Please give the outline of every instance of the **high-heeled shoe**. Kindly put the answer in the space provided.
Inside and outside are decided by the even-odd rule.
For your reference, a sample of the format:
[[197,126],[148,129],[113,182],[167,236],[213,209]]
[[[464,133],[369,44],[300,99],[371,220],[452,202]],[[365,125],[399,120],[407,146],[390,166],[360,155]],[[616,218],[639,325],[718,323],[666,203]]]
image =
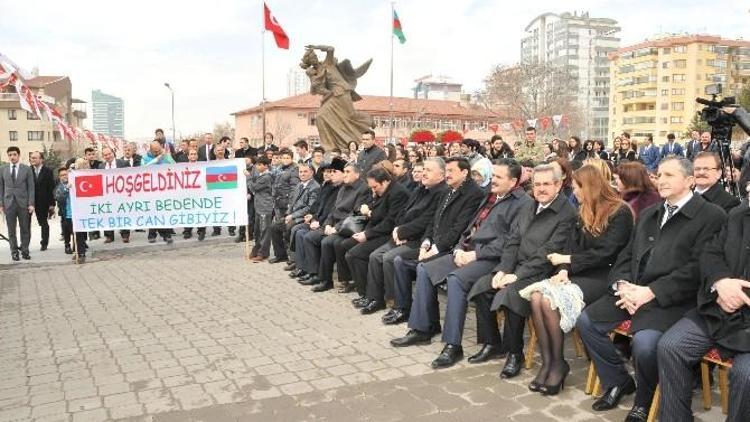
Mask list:
[[543,395],[548,396],[557,395],[564,387],[565,380],[570,372],[570,367],[566,362],[562,377],[559,383],[555,385],[549,385],[545,384],[542,388],[540,392]]

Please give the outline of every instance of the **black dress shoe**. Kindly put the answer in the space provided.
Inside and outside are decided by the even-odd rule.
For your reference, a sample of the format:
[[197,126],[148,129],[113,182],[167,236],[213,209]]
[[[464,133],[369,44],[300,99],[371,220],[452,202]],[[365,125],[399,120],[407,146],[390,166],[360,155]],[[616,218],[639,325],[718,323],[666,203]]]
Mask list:
[[505,364],[500,374],[500,377],[506,379],[512,378],[518,375],[523,367],[524,361],[524,354],[508,354]]
[[398,310],[394,308],[390,308],[383,316],[382,314],[381,320],[385,320],[391,317],[391,316]]
[[331,281],[323,281],[321,282],[316,284],[312,287],[311,291],[314,292],[322,292],[330,290],[333,288],[333,282]]
[[41,251],[46,251],[48,248],[48,246],[46,245],[41,245],[40,250]]
[[242,243],[246,241],[245,237],[243,236],[239,236],[235,238],[234,242],[237,243]]
[[186,240],[191,238],[192,237],[192,233],[188,232],[184,232],[182,236],[184,237],[182,238]]
[[310,276],[312,277],[302,278],[298,280],[299,285],[307,286],[311,286],[319,284],[323,280],[321,280],[316,276]]
[[623,384],[610,387],[605,391],[603,395],[592,404],[592,409],[598,411],[610,410],[617,407],[622,398],[626,395],[632,394],[636,389],[635,382],[632,377],[628,376],[628,380]]
[[369,315],[378,311],[385,309],[386,307],[384,302],[377,300],[370,300],[365,306],[360,309],[360,313],[363,315]]
[[198,233],[198,241],[202,241],[204,240],[206,235],[204,234],[206,233]]
[[290,278],[295,279],[307,273],[300,269],[294,269],[296,270],[291,271],[289,275]]
[[357,309],[360,309],[364,307],[369,303],[369,299],[365,296],[361,296],[356,298],[351,301],[352,305]]
[[501,358],[507,355],[507,352],[503,352],[500,345],[488,344],[484,344],[480,350],[476,353],[472,355],[468,358],[468,363],[473,364],[483,363],[488,361],[492,359],[496,359]]
[[22,258],[25,260],[29,260],[31,259],[30,254],[26,253],[22,253]]
[[437,369],[451,367],[461,359],[462,359],[464,355],[462,347],[460,345],[446,344],[438,357],[433,361],[432,360],[431,366],[433,369]]
[[285,271],[292,271],[296,270],[296,264],[294,263],[289,263],[282,269]]
[[148,238],[148,243],[151,243],[152,244],[156,242],[156,238],[155,237],[153,238]]
[[390,343],[393,347],[405,347],[414,345],[425,344],[430,344],[431,342],[432,334],[423,332],[414,329],[410,329],[404,337],[396,338],[391,340]]
[[13,252],[12,255],[12,260],[15,261],[20,261],[20,256],[18,252]]
[[66,246],[65,249],[65,254],[73,254],[73,251],[71,247],[70,246]]
[[315,275],[307,273],[303,273],[297,277],[298,281],[305,281],[311,279],[315,277]]
[[287,258],[285,257],[274,257],[266,261],[270,264],[273,264],[282,262],[286,261]]
[[629,412],[625,418],[625,422],[646,422],[648,418],[649,410],[651,409],[642,406],[634,405]]
[[386,325],[396,325],[408,321],[409,317],[409,311],[405,310],[395,309],[386,319],[385,315],[381,321]]

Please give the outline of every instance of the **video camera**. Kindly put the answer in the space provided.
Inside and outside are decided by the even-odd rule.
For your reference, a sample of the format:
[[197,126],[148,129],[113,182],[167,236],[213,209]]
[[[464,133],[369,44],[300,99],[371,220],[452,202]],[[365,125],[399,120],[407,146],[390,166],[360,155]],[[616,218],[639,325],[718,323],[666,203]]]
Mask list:
[[[742,107],[735,103],[735,97],[729,96],[717,101],[717,96],[722,94],[722,84],[712,84],[705,88],[706,95],[711,95],[711,99],[696,97],[696,102],[706,106],[699,113],[700,117],[711,127],[712,142],[716,143],[716,147],[722,162],[722,175],[721,180],[725,187],[730,188],[733,194],[740,197],[741,193],[733,174],[734,162],[731,155],[730,148],[732,133],[735,124],[740,126],[750,136],[750,114]],[[725,171],[726,167],[730,168],[729,175]]]

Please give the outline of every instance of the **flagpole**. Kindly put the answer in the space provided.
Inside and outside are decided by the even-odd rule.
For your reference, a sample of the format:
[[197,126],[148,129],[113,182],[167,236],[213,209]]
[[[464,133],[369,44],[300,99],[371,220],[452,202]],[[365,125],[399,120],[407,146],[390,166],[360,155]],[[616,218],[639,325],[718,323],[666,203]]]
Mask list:
[[391,52],[390,75],[390,89],[389,112],[390,117],[389,132],[389,137],[388,141],[392,141],[393,139],[394,113],[393,108],[393,79],[394,57],[394,35],[393,30],[394,8],[394,2],[391,2],[391,29],[390,33],[391,43]]
[[[265,98],[265,31],[265,14],[263,19],[264,19],[262,34],[262,61],[261,59],[262,67],[262,100],[261,104],[262,120],[262,127],[261,146],[263,146],[265,141],[266,127],[266,121]],[[265,9],[265,2],[264,7]]]

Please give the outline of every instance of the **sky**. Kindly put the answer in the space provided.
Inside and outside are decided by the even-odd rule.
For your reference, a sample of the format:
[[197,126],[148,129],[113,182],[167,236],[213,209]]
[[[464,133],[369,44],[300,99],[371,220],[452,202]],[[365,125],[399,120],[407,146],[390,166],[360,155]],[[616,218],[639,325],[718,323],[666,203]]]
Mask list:
[[[90,102],[92,88],[125,99],[125,138],[138,139],[152,136],[154,128],[171,129],[170,93],[163,83],[169,82],[175,92],[175,115],[177,136],[210,131],[217,122],[234,121],[231,113],[260,104],[262,96],[262,1],[256,0],[162,0],[115,2],[87,0],[33,0],[25,1],[0,0],[3,12],[0,21],[0,51],[28,70],[37,67],[42,75],[66,75],[71,78],[74,97]],[[404,0],[394,3],[407,39],[404,45],[394,42],[394,96],[411,96],[415,78],[430,74],[449,76],[463,84],[466,93],[482,88],[483,80],[496,65],[517,63],[520,55],[520,42],[525,26],[542,13],[589,12],[590,16],[615,18],[621,26],[621,46],[627,46],[664,33],[699,33],[750,39],[750,0],[679,1],[627,0],[575,0],[563,8],[560,1],[438,0]],[[382,0],[267,0],[268,5],[291,39],[290,50],[276,49],[271,32],[265,34],[266,99],[270,101],[286,97],[288,69],[298,65],[306,44],[325,44],[335,46],[338,60],[349,58],[355,66],[373,57],[369,71],[359,80],[359,94],[389,95],[391,28],[391,2]]]

